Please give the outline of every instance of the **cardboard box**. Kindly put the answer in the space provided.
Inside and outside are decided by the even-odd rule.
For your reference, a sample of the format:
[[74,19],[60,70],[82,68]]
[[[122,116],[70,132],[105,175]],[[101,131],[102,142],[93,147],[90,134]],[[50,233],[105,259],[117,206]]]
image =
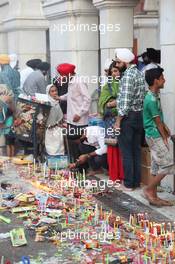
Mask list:
[[144,185],[148,185],[152,179],[153,176],[152,176],[150,172],[151,164],[151,158],[150,151],[148,147],[143,147],[141,153],[141,183]]
[[148,185],[150,182],[153,176],[151,175],[150,171],[150,167],[147,167],[143,165],[141,167],[141,183],[144,185]]
[[150,151],[148,147],[142,147],[141,154],[141,164],[148,167],[149,166],[151,166],[151,158]]

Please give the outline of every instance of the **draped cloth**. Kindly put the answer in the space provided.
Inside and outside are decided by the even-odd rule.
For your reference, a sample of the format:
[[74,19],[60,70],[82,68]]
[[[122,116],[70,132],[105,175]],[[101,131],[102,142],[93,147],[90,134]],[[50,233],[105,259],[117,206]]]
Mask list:
[[64,147],[64,139],[62,129],[59,125],[60,122],[63,118],[63,114],[59,104],[59,101],[54,99],[50,96],[50,89],[52,88],[53,84],[52,85],[48,85],[46,89],[46,93],[48,96],[49,101],[51,104],[51,108],[49,116],[46,124],[48,128],[46,129],[45,140],[45,144],[46,150],[49,155],[55,156],[60,155],[64,155],[65,150]]
[[[112,138],[117,136],[113,135],[112,136],[107,134],[107,129],[112,128],[115,122],[117,114],[117,110],[116,107],[111,108],[107,109],[106,104],[111,100],[112,100],[116,99],[119,91],[119,84],[118,80],[113,79],[113,80],[110,84],[109,82],[103,87],[99,100],[99,111],[103,118],[105,125],[105,132],[106,130],[105,138]],[[112,146],[108,145],[107,149],[107,153],[109,176],[110,180],[114,181],[119,180],[117,181],[122,181],[124,177],[123,164],[122,166],[121,154],[118,146]]]
[[[100,114],[104,117],[105,113],[106,104],[112,99],[116,99],[119,91],[119,84],[118,80],[113,79],[111,83],[111,81],[105,84],[103,88],[102,89],[100,96],[98,105]],[[115,107],[111,109],[111,112],[117,115],[117,111],[116,107]]]
[[109,170],[109,176],[110,180],[115,181],[122,181],[124,178],[124,173],[123,166],[122,162],[121,155],[120,151],[118,147],[108,146],[107,151],[107,155]]
[[10,65],[6,64],[7,65],[3,65],[2,70],[0,73],[0,83],[2,84],[6,84],[8,88],[12,90],[13,93],[15,98],[17,98],[19,96],[20,92],[20,75],[18,71],[14,69],[12,69]]

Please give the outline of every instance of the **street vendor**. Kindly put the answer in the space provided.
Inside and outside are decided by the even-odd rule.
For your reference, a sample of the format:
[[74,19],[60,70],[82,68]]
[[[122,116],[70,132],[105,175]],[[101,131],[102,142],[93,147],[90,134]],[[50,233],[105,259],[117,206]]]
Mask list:
[[85,128],[83,133],[80,139],[79,150],[81,154],[75,163],[70,164],[70,168],[80,167],[80,168],[84,167],[86,170],[88,166],[93,170],[89,172],[89,175],[93,175],[101,173],[103,173],[103,169],[107,169],[108,168],[107,161],[107,146],[106,146],[104,141],[105,133],[104,128],[97,126],[90,126],[86,128]]

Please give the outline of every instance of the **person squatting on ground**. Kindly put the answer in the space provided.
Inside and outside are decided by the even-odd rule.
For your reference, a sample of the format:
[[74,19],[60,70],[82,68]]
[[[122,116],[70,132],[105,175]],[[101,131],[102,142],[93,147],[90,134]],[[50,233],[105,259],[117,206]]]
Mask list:
[[90,126],[85,128],[84,127],[82,135],[80,139],[79,148],[79,150],[81,154],[78,158],[76,162],[72,164],[70,164],[70,168],[72,169],[76,167],[87,169],[89,168],[93,170],[88,173],[89,176],[92,175],[98,174],[103,172],[102,168],[107,169],[108,169],[107,160],[107,147],[104,141],[105,135],[105,129],[101,127],[97,126]]

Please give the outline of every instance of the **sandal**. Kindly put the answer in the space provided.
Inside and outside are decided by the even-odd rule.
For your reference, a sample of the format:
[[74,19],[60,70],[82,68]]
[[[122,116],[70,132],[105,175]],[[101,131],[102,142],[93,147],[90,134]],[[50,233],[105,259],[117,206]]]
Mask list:
[[144,191],[144,190],[143,188],[143,193],[142,194],[143,198],[147,200],[149,203],[151,205],[159,207],[163,206],[161,201],[158,199],[156,198],[158,197],[151,197],[147,195]]
[[174,205],[173,201],[170,201],[164,200],[160,198],[158,198],[159,202],[160,200],[162,204],[162,206],[173,206]]

